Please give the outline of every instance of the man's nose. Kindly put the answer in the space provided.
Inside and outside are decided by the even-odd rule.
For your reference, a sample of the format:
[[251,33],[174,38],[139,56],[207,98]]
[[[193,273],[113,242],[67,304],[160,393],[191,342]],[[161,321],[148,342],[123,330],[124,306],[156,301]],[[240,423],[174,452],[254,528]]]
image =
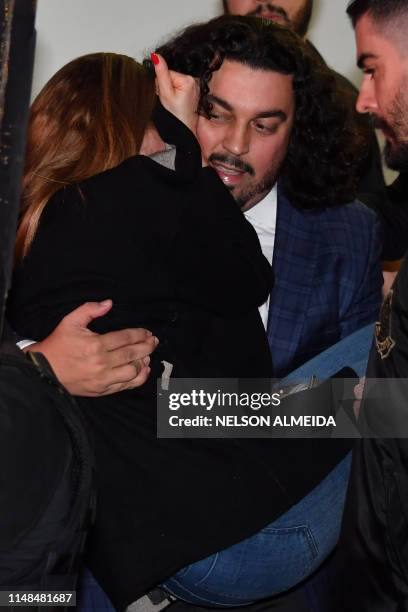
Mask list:
[[241,126],[234,124],[229,126],[225,135],[223,144],[225,149],[235,156],[240,156],[244,155],[248,153],[250,148],[250,135],[247,126]]
[[356,102],[356,110],[360,113],[375,113],[378,109],[377,99],[376,99],[374,82],[372,76],[368,74],[364,76],[360,89],[360,92]]

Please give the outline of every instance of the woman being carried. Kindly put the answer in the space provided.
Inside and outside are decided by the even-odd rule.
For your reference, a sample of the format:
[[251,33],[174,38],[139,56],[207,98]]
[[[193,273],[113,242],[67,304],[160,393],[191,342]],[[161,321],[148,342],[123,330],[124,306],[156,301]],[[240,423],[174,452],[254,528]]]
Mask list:
[[[124,56],[99,53],[78,58],[60,70],[43,89],[33,105],[30,119],[21,219],[17,244],[17,262],[8,312],[13,326],[23,335],[42,340],[62,317],[85,301],[113,298],[114,306],[109,315],[93,323],[98,332],[141,326],[151,329],[161,343],[151,359],[151,377],[143,387],[106,397],[77,399],[91,430],[97,467],[98,507],[88,545],[87,562],[118,608],[122,608],[184,566],[253,534],[271,519],[263,500],[265,469],[258,457],[231,440],[169,440],[156,438],[156,385],[165,361],[173,365],[173,376],[268,377],[272,372],[269,349],[257,308],[269,297],[272,270],[263,255],[255,233],[212,168],[202,166],[200,149],[194,135],[198,92],[194,79],[168,72],[164,63],[157,69],[159,90],[163,105],[155,106],[155,79],[135,61]],[[224,346],[203,347],[215,319],[224,321],[233,331]],[[166,147],[164,141],[176,147],[175,172],[144,156]],[[249,339],[240,351],[240,334]]]

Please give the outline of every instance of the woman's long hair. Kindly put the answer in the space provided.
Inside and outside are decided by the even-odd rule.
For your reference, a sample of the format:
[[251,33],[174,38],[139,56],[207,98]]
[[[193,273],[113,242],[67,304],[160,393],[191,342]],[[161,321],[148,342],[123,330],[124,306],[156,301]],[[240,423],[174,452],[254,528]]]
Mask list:
[[94,53],[77,58],[60,69],[47,83],[34,101],[30,112],[23,186],[21,215],[16,244],[16,258],[20,259],[26,255],[37,229],[41,215],[48,201],[63,186],[78,183],[94,175],[118,165],[123,161],[139,152],[146,128],[150,120],[156,97],[153,75],[129,56],[110,53]]

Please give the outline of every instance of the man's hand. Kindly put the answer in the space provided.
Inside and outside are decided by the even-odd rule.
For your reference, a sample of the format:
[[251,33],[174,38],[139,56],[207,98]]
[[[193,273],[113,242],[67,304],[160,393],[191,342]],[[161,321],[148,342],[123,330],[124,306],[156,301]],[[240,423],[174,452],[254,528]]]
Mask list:
[[99,335],[86,328],[92,320],[105,315],[112,307],[112,302],[108,300],[99,303],[95,302],[85,303],[65,317],[50,335],[43,341],[30,345],[26,350],[42,353],[47,358],[59,380],[71,394],[90,397],[108,395],[116,392],[141,386],[147,379],[150,373],[149,365],[150,361],[149,355],[154,351],[159,341],[146,329],[128,329]]

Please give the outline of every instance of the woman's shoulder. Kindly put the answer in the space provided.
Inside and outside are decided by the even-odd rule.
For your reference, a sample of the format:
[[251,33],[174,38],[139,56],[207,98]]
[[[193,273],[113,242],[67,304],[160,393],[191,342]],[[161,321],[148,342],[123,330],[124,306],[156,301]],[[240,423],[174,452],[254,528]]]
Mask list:
[[117,191],[123,194],[136,192],[142,194],[146,191],[150,192],[152,190],[156,191],[164,188],[168,188],[176,178],[175,173],[169,166],[144,155],[136,155],[125,160],[119,165],[95,175],[77,184],[77,188],[86,192],[92,193],[96,191],[101,192],[101,196]]
[[136,155],[126,159],[118,165],[112,168],[107,169],[86,179],[77,184],[81,188],[96,188],[101,187],[105,188],[111,184],[116,185],[135,181],[136,180],[141,181],[145,179],[150,167],[149,158],[142,155]]
[[168,172],[168,170],[146,156],[136,155],[125,160],[119,165],[101,172],[85,179],[74,183],[61,184],[61,188],[52,196],[49,203],[55,204],[57,208],[71,207],[72,205],[82,207],[89,197],[96,195],[101,198],[104,199],[119,191],[122,193],[134,193],[136,189],[139,194],[145,184],[151,184],[159,179],[157,175],[162,169]]
[[123,224],[125,220],[137,218],[139,223],[143,215],[148,217],[163,210],[171,202],[175,211],[184,199],[180,197],[182,189],[174,171],[145,156],[137,155],[127,159],[119,165],[76,183],[64,185],[51,197],[41,217],[41,226],[44,228],[48,226],[78,224],[84,227],[95,222],[113,225]]

